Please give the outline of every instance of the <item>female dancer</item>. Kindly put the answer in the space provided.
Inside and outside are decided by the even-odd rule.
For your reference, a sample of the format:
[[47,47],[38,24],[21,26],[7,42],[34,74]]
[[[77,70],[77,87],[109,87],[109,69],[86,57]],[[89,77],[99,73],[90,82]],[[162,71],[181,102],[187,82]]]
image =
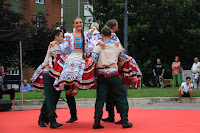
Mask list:
[[[86,62],[82,59],[82,53],[86,53],[83,56],[87,55],[88,58],[90,54],[90,51],[92,51],[95,45],[100,45],[103,47],[104,42],[103,44],[97,37],[95,40],[88,37],[88,33],[85,37],[85,34],[83,34],[82,27],[82,21],[81,19],[76,17],[73,22],[74,28],[74,33],[66,33],[65,36],[64,41],[61,45],[61,49],[63,53],[64,53],[66,58],[72,58],[65,63],[66,66],[65,66],[61,77],[66,75],[63,74],[68,74],[68,73],[72,74],[75,73],[76,75],[76,71],[73,71],[75,70],[70,68],[73,67],[73,65],[72,63],[76,62],[77,64],[81,62],[85,62],[85,63],[88,67],[89,65],[88,69],[85,69],[83,76],[86,78],[89,76],[93,77],[95,75],[89,72],[92,70],[93,72],[93,68],[91,69],[89,67],[91,66],[92,62],[91,59],[86,59]],[[66,122],[69,123],[76,121],[78,119],[77,116],[76,103],[74,97],[77,93],[78,85],[81,89],[81,87],[91,87],[89,86],[82,86],[81,83],[79,85],[79,81],[77,84],[77,80],[72,81],[73,82],[67,81],[70,79],[63,79],[61,82],[61,84],[63,84],[62,82],[66,82],[64,84],[68,84],[67,85],[65,85],[67,102],[70,109],[71,118]],[[77,47],[76,40],[75,40],[78,35],[78,38],[82,37],[82,39],[85,39],[85,43],[83,44],[86,44],[84,48],[86,48],[86,51],[84,52],[80,50],[82,49],[79,49],[84,47],[75,48]],[[97,33],[99,34],[94,34],[98,36],[100,35],[99,32],[96,30],[93,30],[89,33]],[[55,70],[51,74],[55,76],[58,70],[59,69]],[[70,63],[71,66],[67,66],[67,63]],[[54,42],[52,42],[51,45],[52,47],[54,44]],[[93,24],[96,26],[99,24],[97,23]],[[70,85],[71,87],[70,89],[68,85]],[[71,88],[75,86],[75,89]],[[79,76],[79,78],[78,80],[81,81]],[[77,57],[75,56],[78,56],[79,55],[78,59]],[[58,76],[60,77],[60,75],[57,75]],[[63,30],[62,27],[61,30]],[[79,42],[78,46],[80,44]],[[75,57],[77,58],[73,58],[73,57]],[[68,70],[69,67],[70,69]]]
[[[66,97],[68,106],[70,110],[70,112],[71,118],[67,121],[65,122],[67,123],[71,123],[78,120],[76,106],[76,102],[74,96],[73,96],[70,94],[66,93]],[[64,27],[58,27],[55,29],[59,29],[63,32],[63,36],[66,32],[66,31]],[[66,91],[70,90],[70,86],[67,85],[64,87]],[[61,46],[64,45],[65,41],[63,41],[63,44],[62,42]],[[65,57],[67,58],[67,54]]]
[[[70,85],[70,89],[65,92],[69,95],[70,93],[72,96],[77,95],[78,91],[78,88],[85,89],[87,89],[92,88],[90,87],[94,85],[94,64],[92,59],[86,57],[91,54],[90,53],[92,49],[90,49],[90,44],[88,41],[87,35],[83,32],[83,23],[81,18],[77,17],[76,16],[73,20],[73,25],[75,29],[74,33],[71,33],[65,34],[65,42],[61,47],[62,52],[64,52],[64,54],[69,54],[65,61],[61,75],[59,75],[58,81],[55,82],[54,85],[58,90],[63,89],[65,84],[66,85]],[[51,74],[56,76],[56,72]]]

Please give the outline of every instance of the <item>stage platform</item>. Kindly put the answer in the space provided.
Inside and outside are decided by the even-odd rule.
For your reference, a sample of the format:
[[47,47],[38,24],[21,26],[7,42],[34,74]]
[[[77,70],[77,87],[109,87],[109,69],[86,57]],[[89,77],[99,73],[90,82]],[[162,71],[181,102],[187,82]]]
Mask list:
[[[0,133],[200,133],[200,110],[178,110],[156,109],[137,109],[131,108],[129,111],[129,121],[133,123],[133,127],[128,129],[123,129],[121,125],[117,125],[112,123],[104,122],[100,123],[106,128],[102,129],[92,129],[93,124],[94,120],[94,107],[77,107],[78,117],[78,121],[71,123],[65,123],[70,118],[69,109],[66,107],[59,107],[57,110],[57,114],[58,116],[57,121],[63,124],[63,126],[59,128],[55,129],[51,129],[48,123],[47,127],[41,127],[37,124],[39,113],[40,115],[40,109],[37,108],[33,109],[26,109],[22,111],[18,110],[13,110],[5,112],[0,112]],[[104,108],[104,118],[107,117],[107,113]],[[116,114],[116,120],[117,122],[120,118],[118,114]]]

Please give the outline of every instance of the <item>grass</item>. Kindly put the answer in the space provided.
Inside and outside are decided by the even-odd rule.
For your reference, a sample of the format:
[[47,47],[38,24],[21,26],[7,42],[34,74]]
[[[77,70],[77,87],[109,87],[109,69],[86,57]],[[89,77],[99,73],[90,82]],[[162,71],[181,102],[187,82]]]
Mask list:
[[[165,88],[151,88],[133,89],[128,89],[128,98],[135,98],[152,97],[178,97],[178,88],[174,88],[169,87]],[[27,92],[23,94],[23,96],[24,100],[37,99],[43,99],[46,97],[42,94],[45,92]],[[96,98],[96,90],[92,89],[94,90],[79,90],[78,95],[77,94],[76,98]],[[194,97],[200,97],[200,89],[196,89],[198,90],[194,90]],[[20,100],[21,98],[21,94],[20,92],[16,92],[15,98],[16,100]],[[65,98],[65,91],[62,91],[61,96],[63,98]],[[4,94],[3,99],[9,99],[9,95],[5,95]]]

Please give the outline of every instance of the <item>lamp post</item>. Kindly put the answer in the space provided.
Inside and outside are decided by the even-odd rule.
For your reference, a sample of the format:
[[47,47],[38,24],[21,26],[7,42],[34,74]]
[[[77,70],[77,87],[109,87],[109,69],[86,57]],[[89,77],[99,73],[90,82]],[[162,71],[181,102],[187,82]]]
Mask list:
[[[128,4],[128,0],[125,0],[125,5],[124,20],[124,49],[126,50],[125,53],[126,54],[128,54],[128,8],[127,10]],[[126,93],[127,95],[127,91],[128,87],[126,85],[125,88]]]
[[124,20],[124,47],[126,51],[125,52],[127,55],[128,53],[128,8],[127,10],[128,6],[128,0],[125,0],[125,7]]
[[78,0],[78,17],[80,17],[80,0]]
[[20,79],[21,83],[20,81],[21,85],[21,91],[20,89],[21,93],[21,110],[23,110],[23,82],[22,84],[23,79],[23,75],[22,62],[22,44],[20,40],[20,61],[21,75],[21,81]]

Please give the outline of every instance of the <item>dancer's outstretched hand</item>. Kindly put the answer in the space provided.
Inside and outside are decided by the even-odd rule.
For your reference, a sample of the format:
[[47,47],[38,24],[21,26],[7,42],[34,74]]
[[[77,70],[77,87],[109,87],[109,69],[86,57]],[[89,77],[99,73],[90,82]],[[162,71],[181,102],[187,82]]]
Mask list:
[[114,42],[117,48],[119,47],[119,42],[115,41]]
[[102,41],[98,41],[100,42],[96,45],[99,45],[103,48],[101,49],[105,49],[105,43]]
[[57,42],[54,41],[50,42],[49,49],[55,45],[56,43]]
[[71,94],[72,90],[73,89],[68,89],[70,90],[66,90],[66,94],[69,95]]
[[71,93],[72,96],[74,96],[78,94],[78,88],[74,89],[73,90]]

